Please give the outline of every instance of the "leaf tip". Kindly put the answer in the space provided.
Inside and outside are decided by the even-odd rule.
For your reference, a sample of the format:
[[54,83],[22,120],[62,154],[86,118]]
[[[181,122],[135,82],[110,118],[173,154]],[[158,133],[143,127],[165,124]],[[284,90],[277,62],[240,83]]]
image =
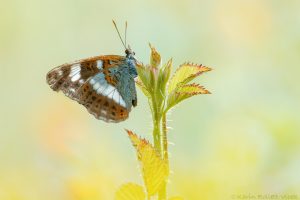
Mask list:
[[133,132],[127,129],[124,130],[126,131],[128,135],[133,135]]

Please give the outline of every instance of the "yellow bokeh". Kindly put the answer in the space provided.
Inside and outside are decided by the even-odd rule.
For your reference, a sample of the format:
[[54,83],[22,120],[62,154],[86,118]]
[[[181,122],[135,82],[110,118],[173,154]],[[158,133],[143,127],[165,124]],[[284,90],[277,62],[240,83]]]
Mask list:
[[135,152],[124,129],[130,129],[151,141],[151,118],[146,99],[139,90],[138,95],[138,106],[133,109],[128,120],[117,124],[108,124],[96,119],[88,113],[84,107],[70,100],[62,94],[53,92],[46,83],[46,73],[55,66],[71,61],[101,54],[125,54],[111,20],[115,18],[121,31],[128,20],[128,42],[141,62],[148,63],[149,53],[149,41],[160,53],[164,64],[171,56],[175,66],[189,61],[213,67],[213,71],[203,75],[199,82],[213,94],[198,96],[184,102],[173,110],[168,125],[172,127],[169,133],[170,147],[170,161],[171,173],[168,188],[169,196],[178,196],[190,200],[227,200],[246,195],[293,195],[300,200],[300,95],[299,91],[300,41],[299,33],[300,15],[300,1],[232,0],[197,1],[193,0],[179,1],[140,1],[136,0],[120,1],[29,0],[25,1],[0,1],[0,85],[1,90],[0,145],[0,200],[111,200],[120,185],[129,182],[143,185]]

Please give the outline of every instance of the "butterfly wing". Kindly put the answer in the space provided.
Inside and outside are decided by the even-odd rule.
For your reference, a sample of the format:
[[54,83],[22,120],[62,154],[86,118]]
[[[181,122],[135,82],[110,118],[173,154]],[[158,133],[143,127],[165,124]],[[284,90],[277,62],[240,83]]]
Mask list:
[[116,86],[118,90],[123,98],[128,108],[130,108],[137,105],[137,98],[135,84],[134,77],[136,77],[132,75],[128,69],[129,68],[123,68],[114,76],[118,78],[118,83]]
[[47,75],[47,82],[54,91],[63,91],[64,94],[72,99],[85,106],[89,112],[99,119],[109,122],[119,122],[127,119],[132,106],[128,102],[128,97],[123,98],[125,93],[123,91],[119,92],[118,90],[120,86],[119,79],[125,79],[123,72],[126,71],[126,57],[110,55],[108,56],[100,56],[75,62],[70,64],[66,64],[53,69]]

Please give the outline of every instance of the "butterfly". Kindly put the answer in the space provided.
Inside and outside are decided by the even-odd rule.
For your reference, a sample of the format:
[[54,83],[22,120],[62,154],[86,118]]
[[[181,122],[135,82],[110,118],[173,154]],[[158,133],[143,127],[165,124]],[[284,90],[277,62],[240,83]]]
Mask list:
[[65,95],[86,107],[89,113],[93,114],[98,119],[108,122],[120,122],[126,120],[129,116],[132,106],[137,106],[137,96],[134,79],[138,76],[136,68],[137,60],[135,57],[135,53],[131,50],[130,46],[126,47],[126,41],[127,23],[126,21],[125,36],[125,44],[122,38],[115,22],[113,21],[115,27],[123,45],[125,48],[125,56],[115,55],[102,55],[80,60],[74,62],[61,65],[48,72],[46,76],[46,80],[50,87],[55,91],[62,91]]

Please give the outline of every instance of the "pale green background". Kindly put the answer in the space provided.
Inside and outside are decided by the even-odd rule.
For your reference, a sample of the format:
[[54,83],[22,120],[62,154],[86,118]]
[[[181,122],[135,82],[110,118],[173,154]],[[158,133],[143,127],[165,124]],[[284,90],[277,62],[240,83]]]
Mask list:
[[170,146],[172,174],[170,178],[169,194],[182,196],[189,200],[225,200],[239,194],[295,194],[300,200],[300,91],[299,87],[300,61],[300,0],[283,1],[275,0],[222,0],[200,1],[193,0],[179,1],[148,1],[128,0],[124,1],[68,0],[18,0],[10,1],[0,0],[0,85],[1,89],[0,168],[0,199],[51,200],[76,200],[113,199],[114,191],[124,182],[142,183],[134,151],[123,129],[128,128],[151,140],[151,118],[145,97],[139,92],[139,106],[133,110],[125,123],[109,124],[96,120],[82,106],[51,90],[45,82],[45,75],[52,68],[63,63],[100,54],[125,54],[110,20],[115,19],[123,31],[125,19],[129,23],[128,40],[140,61],[147,63],[149,53],[148,42],[152,43],[161,54],[164,61],[173,56],[175,67],[186,61],[204,64],[213,67],[213,71],[202,76],[198,82],[211,91],[212,95],[199,96],[185,102],[174,109],[169,117],[171,121],[170,142],[176,144]]

